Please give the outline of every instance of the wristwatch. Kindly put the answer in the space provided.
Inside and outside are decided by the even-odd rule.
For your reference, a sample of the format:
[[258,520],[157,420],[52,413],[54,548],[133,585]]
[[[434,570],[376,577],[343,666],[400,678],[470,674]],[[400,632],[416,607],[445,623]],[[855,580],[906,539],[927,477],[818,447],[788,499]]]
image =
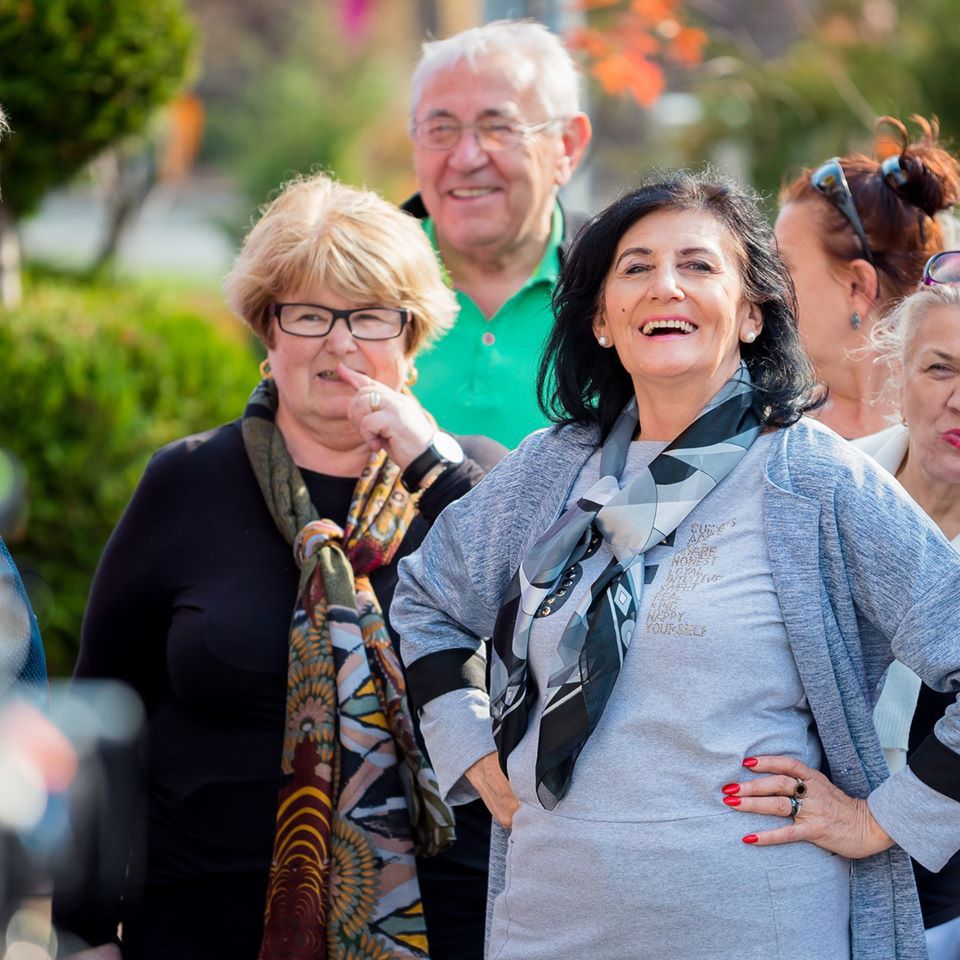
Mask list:
[[413,493],[424,489],[448,467],[462,463],[464,459],[464,453],[458,442],[451,435],[438,431],[432,438],[426,450],[409,463],[401,476],[401,483],[408,492]]

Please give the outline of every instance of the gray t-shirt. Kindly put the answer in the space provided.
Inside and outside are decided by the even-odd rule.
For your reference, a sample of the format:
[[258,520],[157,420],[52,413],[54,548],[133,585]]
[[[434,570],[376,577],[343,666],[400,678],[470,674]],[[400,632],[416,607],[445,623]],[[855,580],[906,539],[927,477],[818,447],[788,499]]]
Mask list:
[[[504,890],[495,901],[489,957],[504,960],[544,960],[561,957],[622,958],[757,958],[811,956],[841,960],[848,958],[848,862],[806,842],[761,848],[743,844],[742,836],[787,825],[785,818],[736,812],[722,804],[722,785],[754,776],[741,765],[744,757],[760,754],[789,754],[818,769],[822,752],[785,631],[763,535],[762,486],[770,436],[761,436],[736,468],[679,526],[673,536],[648,552],[637,628],[605,712],[578,760],[568,795],[550,812],[537,801],[534,778],[540,716],[546,684],[560,636],[570,613],[613,555],[603,543],[581,563],[574,586],[551,604],[553,613],[537,619],[530,634],[529,667],[541,693],[527,733],[508,760],[509,778],[520,803],[509,844]],[[665,444],[641,441],[632,444],[622,482],[643,469]],[[574,500],[598,479],[599,452],[584,465],[571,496]]]

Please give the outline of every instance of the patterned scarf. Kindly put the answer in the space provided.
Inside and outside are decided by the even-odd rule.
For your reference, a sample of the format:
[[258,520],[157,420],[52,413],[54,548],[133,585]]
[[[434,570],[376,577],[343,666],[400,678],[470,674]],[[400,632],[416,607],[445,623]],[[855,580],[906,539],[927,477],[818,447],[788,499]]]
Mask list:
[[490,685],[494,735],[504,772],[509,754],[524,736],[538,693],[528,670],[527,655],[530,631],[535,615],[549,615],[552,594],[562,577],[570,577],[596,537],[602,537],[615,555],[574,611],[561,636],[547,685],[547,700],[541,720],[536,769],[537,795],[544,809],[553,809],[568,791],[576,760],[600,719],[613,688],[636,625],[644,577],[644,552],[664,539],[741,460],[762,427],[753,409],[754,393],[747,367],[742,365],[692,423],[654,459],[640,475],[621,488],[619,481],[639,419],[635,397],[626,405],[601,448],[600,479],[576,503],[568,507],[526,554],[508,587],[494,628]]
[[399,484],[400,470],[382,452],[372,455],[357,483],[344,528],[319,517],[275,422],[277,388],[268,378],[252,392],[241,424],[245,447],[267,505],[283,537],[293,546],[301,581],[290,629],[285,733],[274,847],[259,960],[404,960],[429,956],[414,854],[436,854],[453,840],[453,816],[441,800],[434,774],[416,744],[405,693],[405,681],[368,576],[374,569],[389,564],[415,515],[416,505]]

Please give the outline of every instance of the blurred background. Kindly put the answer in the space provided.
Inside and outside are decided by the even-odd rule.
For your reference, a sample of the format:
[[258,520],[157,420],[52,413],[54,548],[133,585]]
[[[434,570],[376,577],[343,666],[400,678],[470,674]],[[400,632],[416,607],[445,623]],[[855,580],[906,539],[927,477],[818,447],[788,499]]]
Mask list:
[[291,173],[325,169],[401,203],[414,190],[408,134],[408,83],[422,41],[500,17],[536,16],[564,37],[583,66],[587,109],[596,129],[589,157],[566,192],[567,207],[589,214],[653,167],[712,163],[758,187],[775,213],[777,187],[789,173],[856,148],[871,154],[877,116],[938,115],[948,142],[960,133],[960,100],[952,74],[960,54],[960,20],[951,0],[319,0],[42,0],[0,0],[0,97],[13,131],[0,146],[0,530],[24,576],[43,631],[51,675],[68,675],[73,665],[86,592],[101,550],[151,452],[169,440],[238,416],[257,377],[258,350],[222,305],[218,284],[258,208]]

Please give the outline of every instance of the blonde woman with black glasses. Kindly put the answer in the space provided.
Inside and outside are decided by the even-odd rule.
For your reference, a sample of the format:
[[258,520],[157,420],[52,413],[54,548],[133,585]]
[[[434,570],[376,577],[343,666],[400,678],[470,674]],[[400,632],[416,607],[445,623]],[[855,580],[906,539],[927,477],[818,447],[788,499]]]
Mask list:
[[122,903],[96,903],[97,877],[91,874],[91,904],[56,904],[58,920],[94,945],[112,940],[121,921],[124,960],[253,960],[361,957],[403,960],[479,957],[482,945],[489,819],[482,810],[457,812],[457,842],[446,852],[454,826],[418,740],[388,614],[399,559],[416,547],[442,509],[476,484],[505,449],[485,438],[446,435],[409,392],[418,352],[450,328],[458,307],[418,222],[377,196],[319,175],[289,183],[252,228],[225,283],[228,303],[265,346],[268,362],[239,419],[167,446],[153,458],[101,558],[86,611],[77,676],[123,679],[141,695],[147,711],[145,849],[132,859]]

